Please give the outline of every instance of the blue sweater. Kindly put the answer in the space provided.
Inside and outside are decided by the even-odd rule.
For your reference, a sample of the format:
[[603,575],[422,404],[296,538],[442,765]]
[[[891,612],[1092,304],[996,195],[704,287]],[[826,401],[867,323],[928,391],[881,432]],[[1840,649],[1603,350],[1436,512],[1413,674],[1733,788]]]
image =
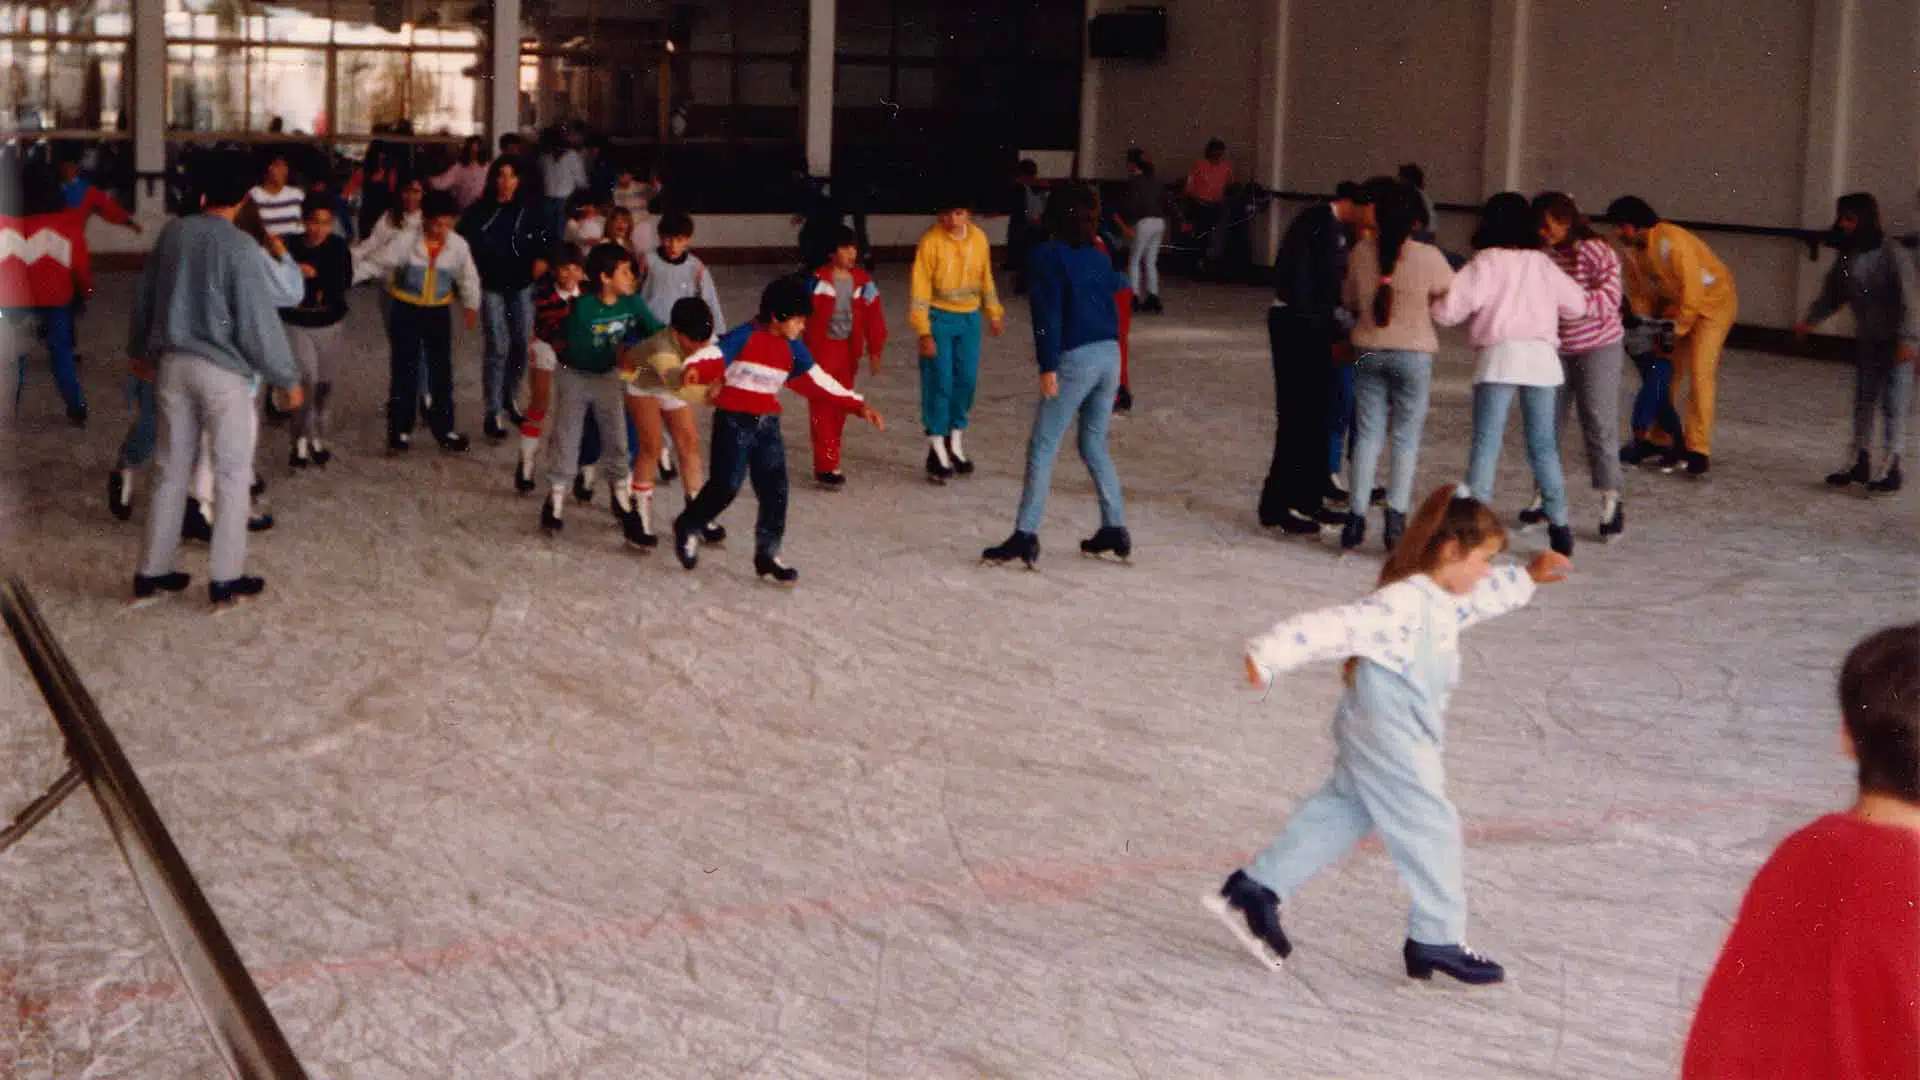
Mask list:
[[[257,243],[233,224],[209,213],[176,219],[165,227],[146,263],[135,296],[127,354],[155,362],[172,350],[194,355],[241,375],[259,375],[279,389],[294,386],[300,378],[265,270],[269,260]],[[295,291],[291,303],[299,303],[300,292]]]
[[1028,272],[1031,310],[1038,363],[1042,373],[1058,371],[1061,353],[1087,344],[1118,339],[1118,316],[1114,293],[1128,286],[1127,278],[1115,272],[1107,255],[1091,243],[1077,248],[1056,240],[1043,243],[1031,253]]

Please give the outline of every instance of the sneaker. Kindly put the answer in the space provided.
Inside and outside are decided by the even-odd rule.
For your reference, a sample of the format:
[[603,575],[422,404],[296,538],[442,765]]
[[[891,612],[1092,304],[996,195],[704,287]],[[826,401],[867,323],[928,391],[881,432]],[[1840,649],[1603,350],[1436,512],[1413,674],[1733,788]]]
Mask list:
[[410,434],[406,432],[393,432],[389,434],[388,449],[390,454],[404,453],[410,450]]
[[954,469],[940,460],[939,456],[930,448],[927,455],[925,468],[930,482],[945,485],[954,475]]
[[1029,569],[1033,569],[1040,554],[1040,545],[1035,534],[1016,530],[1001,544],[983,549],[981,557],[983,562],[1003,564],[1019,558]]
[[1868,492],[1878,494],[1891,494],[1899,491],[1902,486],[1902,478],[1898,456],[1896,455],[1890,459],[1887,469],[1882,478],[1866,484]]
[[1340,538],[1340,545],[1343,550],[1353,550],[1358,548],[1364,543],[1368,523],[1364,516],[1357,514],[1349,514],[1343,526]]
[[109,510],[116,519],[123,521],[129,520],[132,513],[133,472],[129,469],[115,469],[109,474],[108,496]]
[[1868,451],[1859,451],[1852,467],[1828,475],[1825,480],[1828,485],[1842,488],[1851,484],[1869,484],[1871,479],[1870,472],[1870,457]]
[[184,591],[192,581],[188,574],[180,572],[172,572],[166,574],[151,576],[136,574],[133,583],[133,598],[135,603],[148,602],[159,598],[164,593],[178,593]]
[[724,544],[728,535],[727,531],[724,526],[717,524],[709,524],[701,528],[699,535],[701,543],[710,546],[718,546]]
[[265,583],[263,578],[256,576],[243,576],[222,582],[209,582],[209,594],[211,603],[217,608],[232,606],[240,600],[259,596],[264,590]]
[[1113,527],[1103,526],[1091,537],[1080,542],[1080,549],[1084,556],[1097,558],[1110,553],[1123,563],[1129,561],[1131,552],[1131,539],[1128,530],[1123,527]]
[[1129,415],[1133,406],[1133,396],[1129,388],[1122,385],[1117,391],[1112,411],[1116,415]]
[[497,442],[506,439],[510,430],[502,424],[498,415],[490,413],[485,419],[483,426],[484,435],[490,440]]
[[470,447],[470,441],[464,434],[456,432],[450,432],[443,435],[437,434],[435,437],[440,449],[445,452],[452,453],[462,453],[468,451]]
[[1688,452],[1685,456],[1685,471],[1688,476],[1697,477],[1707,474],[1710,469],[1710,460],[1709,455],[1702,453]]
[[1404,534],[1405,528],[1405,514],[1388,508],[1384,512],[1383,541],[1385,548],[1389,553],[1393,551]]
[[1269,969],[1279,969],[1293,948],[1281,926],[1278,912],[1279,901],[1275,893],[1256,882],[1240,870],[1236,870],[1217,891],[1202,898],[1203,906],[1217,917],[1247,951]]
[[837,471],[816,472],[814,478],[817,485],[824,490],[835,491],[842,489],[845,485],[846,481],[845,475]]
[[772,583],[787,586],[795,585],[799,576],[797,570],[786,565],[775,556],[760,554],[754,556],[754,566],[757,577],[763,579],[771,579]]
[[1604,543],[1624,533],[1624,503],[1618,494],[1609,492],[1603,498],[1602,514],[1598,532],[1600,540]]
[[699,534],[689,527],[683,514],[675,518],[672,526],[675,555],[683,568],[690,571],[696,568],[698,561],[698,548],[700,541]]
[[958,475],[963,476],[971,475],[975,470],[975,464],[968,458],[949,440],[948,448],[953,472]]
[[1471,986],[1504,982],[1504,970],[1501,965],[1463,945],[1429,945],[1407,939],[1402,950],[1409,978],[1429,981],[1436,970]]
[[188,498],[182,520],[181,533],[182,540],[210,543],[212,538],[212,527],[197,499]]
[[1531,502],[1518,514],[1518,519],[1521,524],[1527,526],[1535,526],[1547,521],[1547,517],[1544,507],[1544,495],[1536,490]]
[[1574,549],[1574,541],[1572,531],[1569,526],[1555,525],[1549,525],[1549,543],[1551,550],[1570,559]]

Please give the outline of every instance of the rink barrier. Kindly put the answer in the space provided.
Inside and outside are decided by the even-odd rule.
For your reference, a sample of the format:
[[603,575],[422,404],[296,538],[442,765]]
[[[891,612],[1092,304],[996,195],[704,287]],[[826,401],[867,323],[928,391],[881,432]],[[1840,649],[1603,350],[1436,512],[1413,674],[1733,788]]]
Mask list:
[[7,843],[15,841],[84,781],[100,809],[219,1054],[235,1080],[305,1080],[306,1075],[109,727],[22,583],[14,577],[0,584],[0,613],[64,736],[71,768],[6,831]]

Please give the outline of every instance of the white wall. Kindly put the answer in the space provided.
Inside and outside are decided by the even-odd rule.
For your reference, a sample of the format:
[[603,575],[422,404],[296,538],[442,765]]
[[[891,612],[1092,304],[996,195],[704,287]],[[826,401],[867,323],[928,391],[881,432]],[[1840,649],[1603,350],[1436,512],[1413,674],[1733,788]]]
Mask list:
[[[1082,93],[1091,90],[1092,133],[1083,132],[1080,175],[1112,178],[1124,175],[1124,154],[1130,146],[1144,147],[1168,180],[1183,176],[1211,136],[1225,140],[1238,177],[1249,176],[1255,159],[1256,113],[1251,87],[1257,84],[1261,26],[1258,5],[1244,0],[1156,0],[1167,8],[1169,31],[1168,56],[1158,61],[1087,58]],[[1089,14],[1125,8],[1129,0],[1088,0]]]

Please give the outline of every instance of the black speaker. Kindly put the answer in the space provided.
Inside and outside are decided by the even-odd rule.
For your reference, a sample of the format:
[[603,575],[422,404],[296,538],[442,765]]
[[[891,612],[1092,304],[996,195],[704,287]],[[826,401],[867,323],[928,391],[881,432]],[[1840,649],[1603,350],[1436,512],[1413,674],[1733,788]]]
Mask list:
[[1094,58],[1160,59],[1165,55],[1167,47],[1167,15],[1164,7],[1131,7],[1123,11],[1098,14],[1089,22],[1088,33],[1089,55]]

